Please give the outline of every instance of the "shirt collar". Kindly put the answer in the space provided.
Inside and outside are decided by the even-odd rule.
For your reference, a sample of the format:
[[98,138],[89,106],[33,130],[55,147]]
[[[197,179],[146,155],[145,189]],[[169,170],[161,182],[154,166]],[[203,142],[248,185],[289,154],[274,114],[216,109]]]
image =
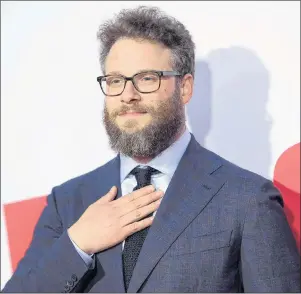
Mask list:
[[133,159],[129,157],[125,156],[121,154],[120,159],[121,165],[120,176],[121,184],[129,173],[137,166],[150,166],[158,170],[162,173],[168,175],[171,179],[191,139],[191,135],[187,128],[186,128],[184,132],[179,139],[166,149],[159,155],[146,164],[142,164],[138,163]]

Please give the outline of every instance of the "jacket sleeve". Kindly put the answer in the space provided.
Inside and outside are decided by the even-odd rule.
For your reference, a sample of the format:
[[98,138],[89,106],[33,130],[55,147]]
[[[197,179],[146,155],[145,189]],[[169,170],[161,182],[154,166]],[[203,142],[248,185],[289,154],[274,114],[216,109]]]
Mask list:
[[245,292],[300,292],[300,255],[292,232],[285,215],[283,207],[283,201],[281,195],[269,180],[261,186],[259,193],[250,200],[245,219],[241,247],[241,273]]
[[43,211],[35,228],[32,241],[22,260],[20,261],[16,270],[1,292],[83,292],[82,283],[89,278],[93,272],[93,267],[88,268],[74,247],[67,233],[63,228],[61,220],[57,211],[56,202],[55,187],[47,198],[47,204]]

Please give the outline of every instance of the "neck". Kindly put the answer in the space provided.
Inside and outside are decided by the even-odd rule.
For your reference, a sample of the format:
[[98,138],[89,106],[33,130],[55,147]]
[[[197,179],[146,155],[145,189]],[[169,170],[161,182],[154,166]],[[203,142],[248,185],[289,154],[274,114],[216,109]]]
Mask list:
[[[146,164],[152,160],[154,158],[152,157],[133,157],[133,158],[137,163]],[[184,125],[180,130],[177,135],[176,135],[174,140],[172,141],[170,145],[171,145],[175,142],[182,136],[186,129],[186,125]]]

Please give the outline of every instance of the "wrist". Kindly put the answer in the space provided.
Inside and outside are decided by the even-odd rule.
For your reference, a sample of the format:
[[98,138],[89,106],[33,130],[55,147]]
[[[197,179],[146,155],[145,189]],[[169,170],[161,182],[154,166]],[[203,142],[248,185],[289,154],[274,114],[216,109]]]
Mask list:
[[77,236],[76,232],[73,227],[70,227],[67,231],[67,233],[70,239],[80,250],[89,255],[93,255],[95,253],[90,250],[81,242],[81,238]]

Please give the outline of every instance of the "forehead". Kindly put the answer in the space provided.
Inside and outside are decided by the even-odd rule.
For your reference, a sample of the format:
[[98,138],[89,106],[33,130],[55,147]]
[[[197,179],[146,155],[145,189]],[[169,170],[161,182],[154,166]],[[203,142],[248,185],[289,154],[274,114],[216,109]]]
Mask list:
[[124,75],[130,76],[141,70],[170,70],[171,68],[170,64],[171,58],[171,51],[167,48],[160,44],[147,41],[141,41],[130,39],[121,39],[116,42],[112,47],[108,55],[106,60],[105,67],[106,74],[114,72],[120,73]]

